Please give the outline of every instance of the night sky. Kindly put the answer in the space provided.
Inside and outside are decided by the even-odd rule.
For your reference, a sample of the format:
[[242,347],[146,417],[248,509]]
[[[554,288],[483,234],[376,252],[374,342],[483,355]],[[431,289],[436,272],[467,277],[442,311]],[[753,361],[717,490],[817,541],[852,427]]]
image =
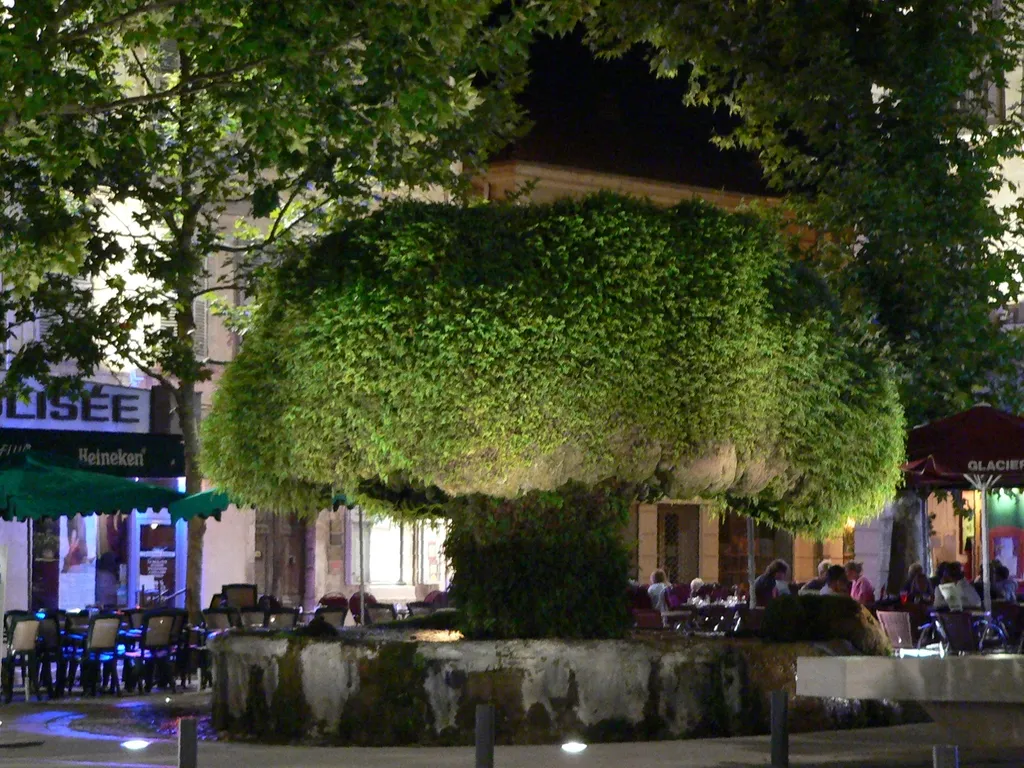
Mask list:
[[756,159],[747,153],[721,151],[708,142],[715,129],[722,131],[730,124],[728,115],[684,106],[682,101],[686,88],[685,78],[657,79],[639,51],[620,60],[597,61],[575,36],[558,40],[544,39],[534,44],[531,56],[532,80],[520,99],[536,126],[524,137],[496,158],[526,160],[763,195],[766,191]]

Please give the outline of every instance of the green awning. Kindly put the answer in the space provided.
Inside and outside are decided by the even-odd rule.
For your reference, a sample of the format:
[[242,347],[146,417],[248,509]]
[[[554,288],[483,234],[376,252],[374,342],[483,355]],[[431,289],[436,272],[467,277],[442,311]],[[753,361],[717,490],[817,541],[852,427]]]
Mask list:
[[183,497],[181,493],[172,489],[135,482],[131,479],[83,470],[71,459],[40,452],[28,451],[7,458],[0,463],[0,517],[10,520],[35,520],[96,513],[105,514],[152,508],[158,510]]
[[232,503],[226,493],[214,488],[180,499],[168,505],[172,521],[189,520],[196,517],[201,518],[213,517],[219,521],[222,512]]

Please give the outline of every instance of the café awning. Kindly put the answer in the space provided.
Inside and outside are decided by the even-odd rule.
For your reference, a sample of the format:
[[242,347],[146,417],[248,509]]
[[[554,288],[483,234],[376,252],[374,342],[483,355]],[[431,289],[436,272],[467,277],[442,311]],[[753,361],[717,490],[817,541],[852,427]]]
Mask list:
[[980,530],[985,607],[991,609],[989,562],[988,522],[985,509],[987,492],[993,489],[1024,487],[1024,419],[989,406],[979,405],[957,414],[916,427],[909,432],[907,446],[907,463],[902,466],[908,486],[929,492],[936,489],[969,488],[981,491]]
[[129,479],[81,469],[72,459],[33,451],[26,451],[7,458],[0,462],[0,517],[10,520],[35,520],[96,513],[105,514],[150,509],[161,509],[184,495],[172,489],[135,482]]
[[226,493],[215,488],[191,495],[173,502],[167,506],[173,522],[195,518],[206,518],[213,517],[219,521],[222,512],[228,508],[232,503]]

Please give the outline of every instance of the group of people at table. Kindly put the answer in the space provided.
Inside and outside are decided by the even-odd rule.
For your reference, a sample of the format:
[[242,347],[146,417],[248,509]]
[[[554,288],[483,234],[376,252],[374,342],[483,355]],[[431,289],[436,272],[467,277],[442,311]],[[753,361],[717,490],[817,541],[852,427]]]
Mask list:
[[[863,563],[852,561],[840,566],[825,559],[818,564],[817,577],[802,585],[793,585],[790,580],[791,568],[784,560],[774,560],[753,583],[754,596],[753,607],[764,607],[779,595],[808,594],[847,596],[871,609],[880,601],[929,605],[937,609],[947,608],[952,603],[969,609],[981,607],[983,589],[980,578],[973,583],[965,576],[962,564],[958,562],[939,563],[934,576],[928,577],[920,563],[914,563],[908,570],[908,576],[898,596],[877,595],[874,587],[864,574]],[[1017,601],[1017,584],[1007,567],[997,560],[993,560],[990,567],[992,596],[994,600]],[[664,570],[658,569],[651,574],[648,592],[653,608],[666,612],[672,608],[668,603],[671,587]],[[698,578],[691,582],[690,595],[696,596],[705,582]],[[748,594],[745,584],[740,586],[738,594]]]

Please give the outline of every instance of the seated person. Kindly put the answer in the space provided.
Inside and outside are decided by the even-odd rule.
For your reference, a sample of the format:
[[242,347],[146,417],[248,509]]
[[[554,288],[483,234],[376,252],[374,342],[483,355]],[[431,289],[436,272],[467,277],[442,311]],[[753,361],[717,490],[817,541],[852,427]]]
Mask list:
[[1016,602],[1017,582],[1011,578],[1009,569],[1005,565],[999,564],[993,568],[990,574],[992,596],[993,600],[1004,600]]
[[873,605],[875,601],[874,587],[870,582],[863,574],[863,564],[855,561],[850,561],[845,565],[846,574],[851,586],[849,594],[853,599],[862,604],[869,607]]
[[780,594],[788,594],[788,584],[789,566],[784,560],[775,560],[768,567],[764,573],[754,581],[754,596],[755,602],[754,607],[765,607],[769,602]]
[[705,583],[701,578],[698,577],[691,580],[690,585],[690,592],[691,596],[696,596]]
[[656,569],[651,575],[650,579],[651,583],[647,590],[650,598],[653,609],[663,612],[667,612],[668,608],[666,593],[670,587],[664,569]]
[[820,590],[819,594],[823,596],[849,596],[850,592],[850,583],[848,579],[846,569],[841,565],[831,565],[826,572],[826,585]]
[[827,572],[832,563],[826,559],[819,562],[817,569],[817,577],[808,582],[800,589],[799,594],[819,593],[826,583],[826,578]]
[[934,601],[934,589],[922,568],[909,578],[902,591],[907,597],[907,603],[928,605]]
[[958,562],[946,563],[940,588],[936,590],[934,605],[936,609],[948,609],[950,606],[942,592],[941,587],[945,585],[955,585],[954,593],[963,608],[979,608],[982,604],[981,598],[974,586],[967,580],[964,574],[962,565]]

